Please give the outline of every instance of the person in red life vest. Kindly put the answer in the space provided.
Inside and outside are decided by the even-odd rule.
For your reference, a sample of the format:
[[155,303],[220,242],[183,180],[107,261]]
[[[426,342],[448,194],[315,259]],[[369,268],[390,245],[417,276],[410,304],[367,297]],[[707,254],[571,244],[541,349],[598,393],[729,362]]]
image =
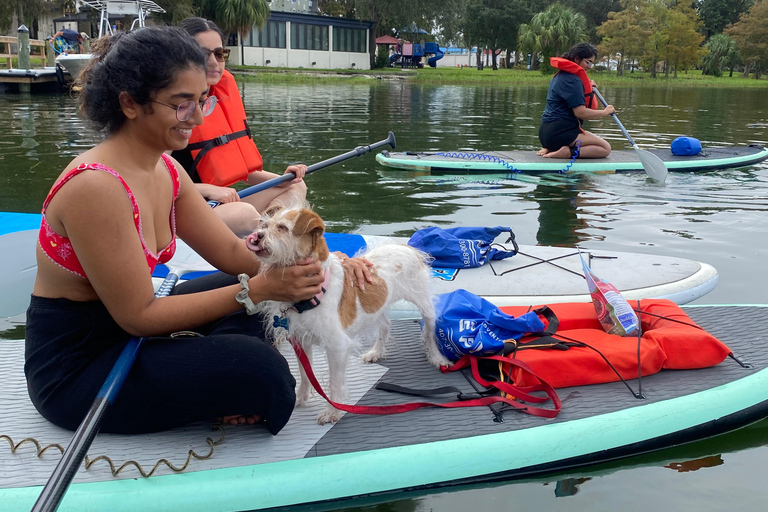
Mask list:
[[597,51],[595,47],[587,43],[578,43],[561,57],[551,57],[550,62],[558,71],[551,81],[548,90],[545,109],[539,131],[539,138],[543,148],[536,154],[549,158],[569,158],[575,155],[578,147],[578,156],[582,158],[605,158],[610,154],[611,146],[607,141],[598,136],[583,129],[582,125],[584,120],[596,120],[615,113],[615,108],[611,104],[598,111],[597,99],[592,91],[596,84],[588,78],[586,71],[594,66]]
[[278,176],[262,170],[262,158],[251,136],[243,103],[234,76],[223,68],[231,50],[224,47],[224,34],[212,21],[192,16],[181,21],[178,26],[194,37],[207,54],[207,79],[210,96],[217,96],[217,106],[203,124],[194,128],[187,149],[172,154],[184,167],[195,183],[200,193],[208,200],[220,203],[214,210],[238,236],[244,237],[258,227],[261,213],[271,205],[289,206],[304,201],[306,194],[306,186],[302,179],[306,171],[306,165],[290,165],[285,172],[292,172],[298,177],[290,182],[276,186],[241,199],[232,185],[243,180],[252,186]]

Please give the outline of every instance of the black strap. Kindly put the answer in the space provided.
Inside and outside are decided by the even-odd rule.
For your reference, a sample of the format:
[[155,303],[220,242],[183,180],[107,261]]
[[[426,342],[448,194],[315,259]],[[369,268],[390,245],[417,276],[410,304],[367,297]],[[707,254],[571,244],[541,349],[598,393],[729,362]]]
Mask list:
[[547,320],[548,324],[544,331],[526,334],[525,338],[536,338],[520,344],[517,340],[512,340],[506,341],[501,355],[507,356],[515,351],[523,349],[538,349],[549,348],[559,350],[568,350],[572,344],[557,339],[553,337],[559,326],[559,320],[553,311],[547,306],[543,306],[533,311],[538,315],[542,316]]
[[194,181],[199,182],[199,175],[197,171],[197,165],[209,151],[217,147],[227,144],[232,141],[244,137],[251,137],[251,131],[246,119],[243,119],[245,129],[234,133],[221,135],[212,139],[192,143],[187,145],[188,151],[200,149],[200,151],[195,158],[188,172]]
[[420,389],[410,388],[386,382],[380,382],[375,385],[376,389],[413,396],[430,397],[449,394],[455,394],[458,400],[469,400],[488,395],[494,394],[498,391],[493,388],[484,391],[480,391],[473,393],[463,393],[459,388],[452,386],[446,386],[430,389]]

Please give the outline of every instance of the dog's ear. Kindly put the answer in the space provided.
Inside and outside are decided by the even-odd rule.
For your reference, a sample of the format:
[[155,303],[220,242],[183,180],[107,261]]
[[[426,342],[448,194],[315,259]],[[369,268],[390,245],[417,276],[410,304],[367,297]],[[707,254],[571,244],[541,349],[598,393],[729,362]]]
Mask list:
[[325,228],[323,221],[317,213],[305,208],[300,210],[298,215],[294,224],[293,233],[295,236],[300,237],[308,234],[311,239],[311,252],[316,253],[320,261],[325,261],[328,257],[329,252],[323,235]]
[[279,211],[284,209],[284,205],[277,204],[270,207],[265,211],[263,215],[266,217],[271,217],[275,215]]

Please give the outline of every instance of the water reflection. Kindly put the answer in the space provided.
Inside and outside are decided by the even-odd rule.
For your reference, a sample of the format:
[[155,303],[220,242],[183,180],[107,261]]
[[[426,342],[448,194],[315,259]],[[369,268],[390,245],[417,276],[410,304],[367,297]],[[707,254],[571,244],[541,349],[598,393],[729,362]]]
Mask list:
[[[332,231],[408,236],[417,228],[432,225],[511,226],[520,244],[575,245],[590,249],[628,251],[691,258],[714,265],[720,273],[719,287],[700,301],[707,303],[765,303],[768,278],[765,268],[768,246],[765,231],[768,190],[768,163],[745,169],[690,174],[672,172],[665,187],[650,184],[643,175],[616,175],[531,177],[496,174],[477,176],[433,176],[381,168],[369,154],[325,169],[308,177],[309,198]],[[398,150],[425,151],[494,150],[534,150],[538,148],[537,129],[547,88],[511,85],[490,87],[432,86],[373,81],[369,84],[241,84],[249,122],[268,170],[279,172],[292,162],[313,163],[384,138],[391,129],[398,137]],[[654,499],[653,506],[691,510],[725,506],[762,510],[766,496],[760,475],[765,472],[768,423],[711,440],[549,478],[526,484],[467,487],[453,493],[398,495],[409,499],[365,510],[460,510],[497,502],[500,509],[616,510]],[[78,116],[75,99],[64,95],[4,95],[0,100],[0,210],[38,212],[51,183],[73,157],[93,145],[97,139]],[[621,120],[642,147],[665,147],[678,135],[693,135],[706,144],[768,143],[768,107],[761,89],[748,90],[603,87],[603,95],[619,109]],[[609,139],[615,148],[628,148],[621,132],[608,119],[588,124],[589,130]],[[553,485],[570,498],[552,504]],[[677,471],[697,467],[707,471],[687,471],[683,486]],[[714,502],[710,490],[719,490]]]

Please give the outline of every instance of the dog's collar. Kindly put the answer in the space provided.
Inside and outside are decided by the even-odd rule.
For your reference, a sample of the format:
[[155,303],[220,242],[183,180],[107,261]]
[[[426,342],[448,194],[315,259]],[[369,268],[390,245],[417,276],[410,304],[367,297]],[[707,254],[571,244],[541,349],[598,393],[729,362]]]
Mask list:
[[291,308],[300,314],[314,308],[320,304],[320,300],[326,291],[330,280],[330,267],[325,269],[325,278],[320,293],[309,299],[294,303]]

